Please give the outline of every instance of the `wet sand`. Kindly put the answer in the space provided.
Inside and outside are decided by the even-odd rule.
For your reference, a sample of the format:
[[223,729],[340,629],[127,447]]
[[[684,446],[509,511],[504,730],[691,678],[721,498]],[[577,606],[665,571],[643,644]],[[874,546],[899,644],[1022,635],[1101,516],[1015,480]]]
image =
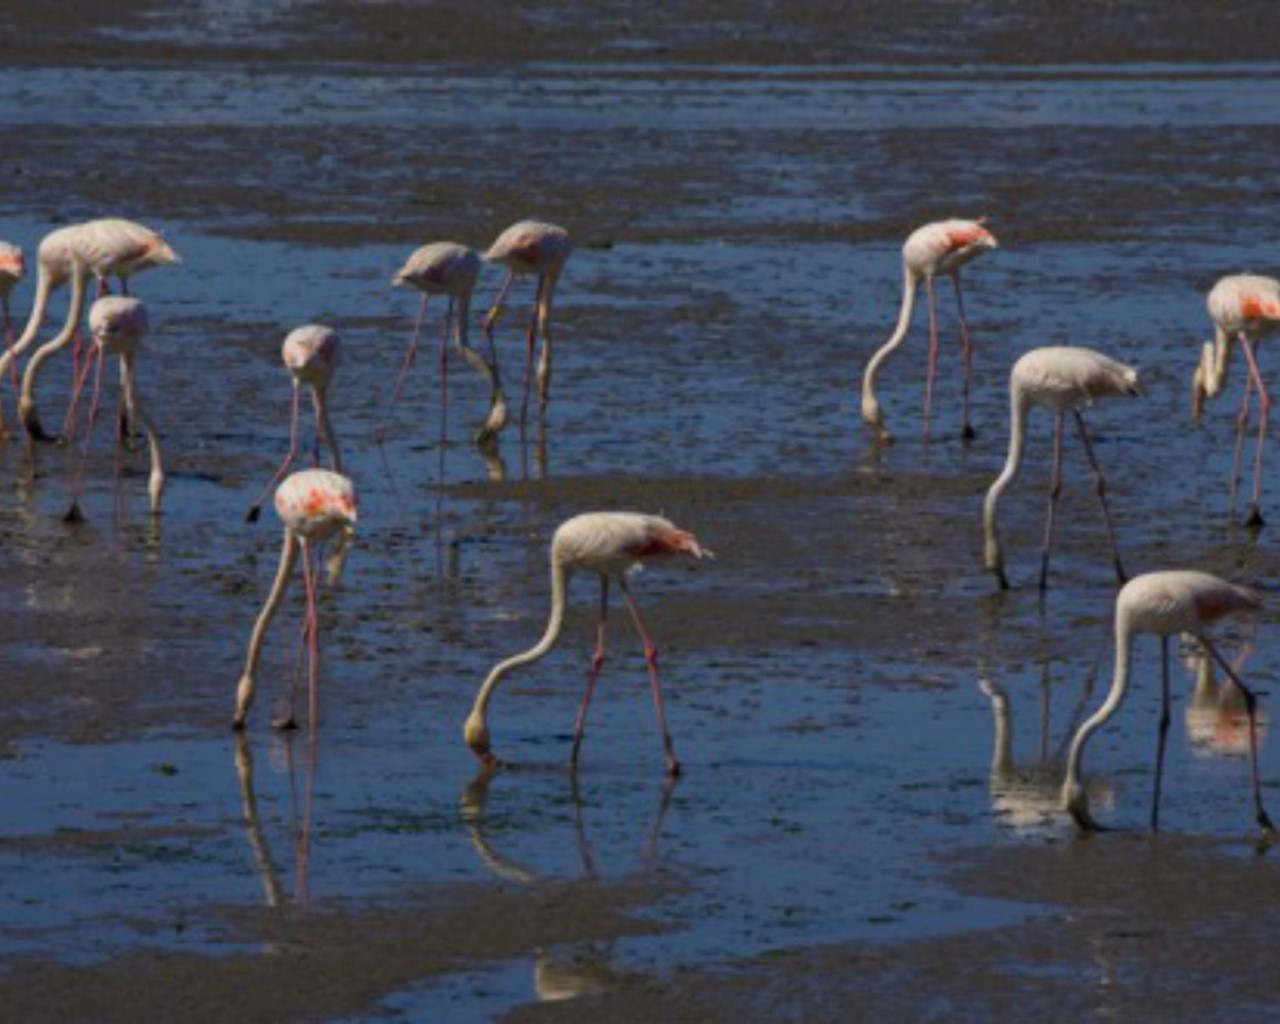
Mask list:
[[[1172,750],[1165,835],[1076,838],[1053,811],[1054,786],[1042,786],[1026,832],[994,798],[989,710],[976,682],[994,676],[1013,692],[1022,729],[1035,721],[1035,672],[1052,662],[1054,742],[1088,672],[1108,683],[1110,583],[1087,483],[1065,495],[1054,592],[1043,607],[1032,592],[1042,508],[1043,447],[1007,508],[1005,538],[1017,592],[1000,597],[980,568],[975,509],[1004,452],[1003,366],[1013,350],[1066,339],[1133,354],[1150,382],[1142,416],[1099,407],[1098,431],[1131,566],[1193,565],[1266,587],[1280,566],[1272,547],[1228,532],[1221,516],[1233,399],[1213,408],[1202,432],[1185,427],[1186,390],[1207,287],[1219,272],[1273,269],[1275,117],[1265,103],[1275,72],[1263,4],[1028,5],[961,15],[954,4],[885,5],[677,5],[644,13],[560,5],[426,12],[404,4],[265,4],[237,15],[196,4],[100,4],[76,14],[24,1],[0,14],[6,105],[0,235],[29,249],[53,224],[117,212],[169,230],[186,263],[137,280],[159,326],[146,374],[174,456],[166,516],[148,523],[141,475],[125,474],[126,508],[114,513],[109,444],[100,439],[84,528],[61,523],[71,453],[44,449],[32,482],[12,441],[0,455],[12,491],[0,505],[4,834],[2,1004],[20,1019],[576,1019],[720,1019],[1267,1018],[1280,993],[1265,943],[1276,922],[1274,854],[1253,850],[1242,761]],[[326,601],[320,745],[271,738],[260,706],[244,754],[229,737],[231,685],[278,547],[275,522],[240,522],[286,439],[278,339],[310,317],[340,322],[349,349],[339,416],[366,500],[367,522],[343,587]],[[385,286],[399,257],[428,238],[484,239],[534,211],[581,239],[562,292],[558,383],[546,424],[487,466],[464,440],[483,402],[474,378],[453,374],[451,437],[438,487],[434,376],[398,408],[384,449],[372,444],[414,305]],[[587,585],[570,615],[564,649],[497,703],[498,751],[518,764],[478,796],[459,727],[484,668],[543,628],[546,537],[564,515],[602,505],[666,512],[717,551],[715,566],[654,568],[636,584],[662,648],[686,778],[666,790],[629,634],[617,629],[616,702],[597,711],[581,793],[559,769],[592,630]],[[855,376],[897,309],[900,238],[923,219],[988,213],[1003,244],[966,281],[979,341],[978,444],[956,442],[955,380],[944,376],[931,448],[918,443],[921,325],[885,387],[898,446],[875,451],[856,421]],[[1118,795],[1105,814],[1134,831],[1144,819],[1155,730],[1151,690],[1092,757]],[[1250,671],[1265,693],[1279,676],[1270,612]],[[280,624],[266,704],[287,684],[294,625]],[[1278,756],[1267,746],[1263,769],[1273,801]],[[515,317],[503,342],[518,376]]]

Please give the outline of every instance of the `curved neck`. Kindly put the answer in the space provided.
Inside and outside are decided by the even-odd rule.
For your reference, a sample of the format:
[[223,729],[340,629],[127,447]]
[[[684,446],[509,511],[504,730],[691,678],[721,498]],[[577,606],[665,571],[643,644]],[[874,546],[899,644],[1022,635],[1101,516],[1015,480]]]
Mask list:
[[1215,327],[1215,336],[1212,348],[1211,365],[1208,369],[1207,375],[1208,393],[1212,396],[1219,394],[1224,386],[1235,339],[1234,335],[1224,330],[1220,327]]
[[543,637],[534,647],[523,653],[514,656],[496,665],[485,680],[477,694],[472,716],[484,721],[489,702],[504,676],[514,669],[541,659],[554,647],[562,630],[565,608],[568,572],[553,554],[551,568],[551,608],[549,621]]
[[318,430],[325,444],[329,448],[331,455],[333,472],[342,473],[341,456],[335,434],[329,414],[325,387],[313,387],[312,390]]
[[[89,274],[87,269],[77,261],[72,271],[70,304],[67,318],[62,328],[54,338],[39,348],[30,361],[23,376],[22,395],[25,402],[30,403],[33,399],[35,378],[42,363],[68,343],[77,332],[81,324]],[[14,353],[20,352],[22,339],[14,347]]]
[[1080,726],[1072,741],[1067,761],[1064,792],[1079,786],[1079,771],[1085,745],[1092,734],[1112,717],[1120,706],[1127,691],[1133,634],[1128,615],[1124,609],[1118,609],[1116,617],[1116,661],[1112,687],[1102,706]]
[[0,375],[7,373],[13,360],[29,347],[35,339],[46,315],[49,299],[55,287],[43,265],[39,273],[32,310],[21,335],[0,356]]
[[999,547],[996,523],[997,505],[1004,492],[1012,483],[1020,468],[1025,446],[1027,417],[1030,406],[1030,397],[1019,381],[1015,379],[1010,382],[1010,439],[1006,462],[1001,472],[989,489],[984,501],[983,520],[988,566],[992,565],[993,553],[998,553]]
[[287,588],[296,560],[299,543],[291,531],[286,528],[280,562],[272,588],[254,626],[249,645],[244,674],[251,677],[255,674],[266,632],[277,610]]
[[868,365],[863,380],[863,399],[874,398],[875,382],[882,364],[889,356],[904,340],[911,321],[919,278],[913,269],[904,260],[904,275],[903,294],[898,321],[890,338],[873,356]]

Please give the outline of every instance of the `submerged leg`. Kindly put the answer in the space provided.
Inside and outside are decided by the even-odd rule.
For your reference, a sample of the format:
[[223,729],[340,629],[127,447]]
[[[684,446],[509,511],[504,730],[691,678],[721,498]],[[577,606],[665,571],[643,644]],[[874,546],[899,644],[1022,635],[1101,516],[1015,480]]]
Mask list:
[[318,718],[318,693],[317,684],[318,662],[318,621],[317,598],[318,554],[312,542],[305,538],[301,540],[303,577],[306,596],[306,620],[308,635],[309,722],[312,730],[316,729]]
[[923,439],[927,444],[930,439],[929,427],[933,385],[936,372],[938,350],[938,338],[936,292],[933,277],[928,275],[925,279],[929,326],[929,346],[927,360],[923,423]]
[[521,413],[521,427],[523,431],[527,422],[527,416],[530,394],[532,385],[534,357],[538,327],[540,318],[539,311],[545,286],[545,277],[540,277],[538,282],[536,298],[526,337],[526,356]]
[[1249,724],[1249,734],[1252,774],[1252,781],[1257,823],[1269,833],[1275,834],[1275,829],[1263,805],[1261,793],[1257,751],[1256,695],[1245,685],[1235,670],[1221,655],[1214,644],[1205,637],[1200,635],[1199,640],[1244,696]]
[[953,275],[960,329],[963,361],[962,399],[963,403],[962,439],[967,441],[975,438],[976,434],[971,424],[970,407],[970,395],[972,348],[964,307],[960,276],[958,272]]
[[1042,554],[1042,561],[1039,585],[1040,592],[1046,591],[1057,501],[1061,491],[1061,471],[1064,417],[1062,412],[1054,411],[1054,438],[1049,500]]
[[1156,769],[1151,816],[1151,833],[1158,833],[1159,808],[1161,793],[1163,764],[1167,743],[1167,737],[1171,720],[1170,703],[1169,646],[1169,636],[1161,636],[1162,670],[1162,708],[1159,725]]
[[679,775],[680,767],[675,754],[671,737],[667,726],[661,694],[658,669],[658,651],[646,631],[638,609],[625,579],[620,579],[619,584],[627,603],[632,617],[643,643],[659,730],[662,738],[666,755],[669,775]]
[[1077,410],[1073,410],[1078,430],[1095,477],[1095,490],[1100,502],[1113,558],[1113,563],[1119,585],[1127,582],[1119,554],[1115,531],[1107,500],[1105,479],[1096,458],[1090,438],[1081,413]]
[[1249,419],[1249,408],[1253,387],[1252,375],[1246,373],[1245,389],[1236,421],[1236,436],[1229,488],[1229,515],[1234,518],[1236,506],[1236,500],[1241,473],[1244,441]]
[[81,493],[83,478],[99,403],[103,362],[105,357],[105,350],[98,345],[96,359],[86,361],[86,373],[89,365],[96,365],[94,387],[84,441],[74,480],[70,507],[63,517],[65,522],[78,522],[84,519],[79,507],[78,500]]
[[421,298],[420,310],[415,325],[413,334],[393,390],[389,405],[389,407],[397,401],[403,389],[408,373],[416,358],[421,333],[426,317],[429,297],[425,292]]
[[601,576],[600,611],[597,635],[597,644],[588,670],[586,687],[575,725],[575,730],[570,762],[573,769],[577,766],[579,750],[584,734],[585,723],[597,680],[605,661],[605,646],[608,605],[608,577]]
[[1264,521],[1260,511],[1260,501],[1263,455],[1267,430],[1270,405],[1270,400],[1258,367],[1254,345],[1248,338],[1241,334],[1240,340],[1248,366],[1248,370],[1259,396],[1259,427],[1255,454],[1254,477],[1251,510],[1247,522],[1248,526],[1256,528],[1263,526]]

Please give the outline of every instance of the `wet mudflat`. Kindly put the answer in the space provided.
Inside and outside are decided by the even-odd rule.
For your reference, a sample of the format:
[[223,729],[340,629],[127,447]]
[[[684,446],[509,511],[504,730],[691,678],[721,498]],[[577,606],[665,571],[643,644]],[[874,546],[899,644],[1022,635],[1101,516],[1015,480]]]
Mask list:
[[[1196,430],[1187,421],[1190,376],[1208,327],[1201,296],[1222,272],[1272,272],[1277,66],[1241,7],[1226,21],[1193,4],[1099,24],[1059,12],[955,19],[928,4],[904,27],[870,11],[805,8],[776,30],[763,4],[634,21],[565,7],[526,9],[506,30],[414,17],[398,5],[282,4],[234,11],[196,4],[99,7],[71,30],[33,3],[1,13],[0,234],[29,252],[54,224],[117,213],[165,230],[185,262],[135,280],[156,325],[140,365],[173,470],[162,519],[148,521],[142,458],[117,481],[105,429],[93,450],[83,525],[64,525],[74,453],[40,447],[33,481],[17,442],[0,449],[1,650],[0,990],[15,1016],[120,1017],[387,1019],[596,1016],[745,1018],[1186,1015],[1262,1019],[1278,994],[1264,939],[1274,927],[1275,855],[1255,846],[1239,717],[1190,661],[1179,665],[1161,838],[1143,837],[1154,764],[1158,644],[1142,642],[1134,696],[1089,751],[1096,810],[1128,831],[1079,841],[1057,811],[1056,761],[1073,725],[1109,685],[1112,581],[1083,458],[1072,448],[1049,598],[1034,594],[1048,449],[1048,421],[1035,419],[1028,468],[1003,509],[1012,593],[1000,596],[980,567],[980,497],[1004,459],[1006,367],[1037,344],[1083,343],[1141,366],[1148,396],[1090,411],[1130,571],[1198,566],[1272,592],[1274,541],[1229,530],[1225,497],[1239,380]],[[468,442],[485,409],[481,384],[459,359],[451,366],[449,439],[442,449],[433,336],[400,403],[386,404],[417,303],[387,284],[409,250],[442,237],[480,246],[528,214],[564,223],[578,243],[560,290],[552,407],[487,461]],[[362,494],[359,549],[324,606],[320,730],[276,736],[267,721],[293,677],[298,608],[276,623],[248,735],[231,736],[232,686],[279,548],[274,517],[247,527],[242,516],[287,445],[288,384],[277,360],[283,334],[308,320],[336,326],[347,349],[332,395],[344,453]],[[592,637],[593,585],[579,580],[563,647],[503,688],[491,715],[497,752],[514,766],[486,781],[461,741],[461,723],[488,666],[537,640],[546,621],[546,541],[568,514],[605,507],[663,511],[717,552],[714,564],[654,566],[635,585],[659,642],[682,779],[665,781],[639,650],[620,615],[576,780],[563,767]],[[942,287],[944,352],[932,445],[920,443],[924,319],[885,373],[881,398],[899,443],[876,451],[857,420],[856,377],[897,314],[900,241],[919,222],[985,213],[1002,243],[965,277],[976,344],[975,443],[961,445],[953,300]],[[1271,608],[1246,671],[1270,705],[1280,663]],[[506,375],[518,385],[524,289],[499,328]],[[1280,761],[1264,729],[1262,779],[1274,804]],[[67,371],[41,397],[48,419],[61,420]],[[476,306],[501,283],[486,272]]]

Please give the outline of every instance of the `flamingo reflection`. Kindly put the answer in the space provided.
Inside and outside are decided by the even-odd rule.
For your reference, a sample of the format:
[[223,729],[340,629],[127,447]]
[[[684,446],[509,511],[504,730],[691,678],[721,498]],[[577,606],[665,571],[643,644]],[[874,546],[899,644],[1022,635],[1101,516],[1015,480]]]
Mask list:
[[[1019,835],[1034,835],[1057,829],[1061,824],[1060,796],[1066,745],[1079,723],[1096,682],[1098,662],[1089,674],[1057,744],[1052,741],[1051,693],[1050,662],[1044,661],[1039,685],[1040,699],[1039,747],[1033,759],[1018,759],[1014,753],[1014,727],[1009,693],[986,674],[980,673],[978,687],[990,699],[993,717],[994,744],[989,774],[989,793],[994,817],[1002,826]],[[1102,780],[1091,784],[1090,798],[1107,807],[1114,803],[1112,787]]]
[[[1184,637],[1182,664],[1192,673],[1194,681],[1185,712],[1186,728],[1192,751],[1200,755],[1248,756],[1251,751],[1247,700],[1245,695],[1231,679],[1219,679],[1215,672],[1212,660],[1205,650],[1194,638]],[[1232,660],[1232,668],[1239,673],[1252,650],[1252,642],[1246,641]],[[1259,706],[1256,719],[1258,747],[1265,743],[1267,720],[1264,710]]]
[[[534,949],[533,987],[539,1001],[559,1001],[606,991],[635,980],[635,976],[620,970],[613,964],[617,954],[614,940],[579,943],[551,950],[539,948]],[[461,817],[473,847],[485,868],[502,881],[531,888],[548,880],[537,871],[508,856],[494,845],[487,828],[489,818],[488,803],[493,778],[499,774],[530,774],[529,770],[508,768],[500,773],[484,767],[464,789],[460,798]],[[589,881],[599,878],[595,855],[588,838],[583,811],[584,805],[576,773],[570,772],[569,779],[575,843],[580,858],[582,878]],[[658,842],[679,776],[667,776],[653,821],[646,835],[641,857],[643,868],[652,869],[658,861]]]
[[[254,762],[246,734],[238,731],[235,735],[235,763],[239,784],[246,835],[261,884],[266,905],[274,909],[283,907],[289,902],[266,839],[258,809],[254,783]],[[316,762],[315,735],[312,731],[309,742],[303,800],[298,813],[297,780],[293,736],[281,737],[277,740],[284,755],[284,767],[289,783],[289,827],[293,835],[294,855],[294,887],[292,902],[303,907],[309,906],[309,871],[311,839],[312,803]]]

